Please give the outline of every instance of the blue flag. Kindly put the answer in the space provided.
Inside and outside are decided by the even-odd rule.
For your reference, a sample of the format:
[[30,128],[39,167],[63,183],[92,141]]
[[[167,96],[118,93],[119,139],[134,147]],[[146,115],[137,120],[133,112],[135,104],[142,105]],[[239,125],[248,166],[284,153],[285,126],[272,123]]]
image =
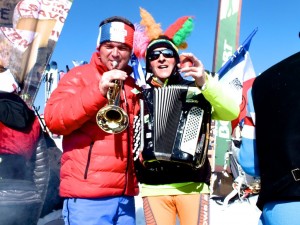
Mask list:
[[138,59],[135,54],[132,54],[131,59],[131,64],[133,71],[133,78],[135,79],[136,83],[139,87],[141,87],[145,88],[146,86],[146,84],[145,75],[141,65]]
[[220,68],[218,72],[219,78],[220,79],[225,75],[229,72],[228,71],[237,65],[242,61],[244,60],[244,57],[247,51],[248,53],[250,45],[253,37],[256,33],[258,29],[259,28],[255,28],[252,32],[243,43],[235,52],[224,65]]

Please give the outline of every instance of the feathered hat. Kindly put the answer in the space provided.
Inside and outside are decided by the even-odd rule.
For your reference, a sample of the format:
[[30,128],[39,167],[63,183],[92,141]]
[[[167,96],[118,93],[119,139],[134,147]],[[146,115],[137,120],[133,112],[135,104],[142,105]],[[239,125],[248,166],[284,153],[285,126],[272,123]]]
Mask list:
[[[140,7],[140,13],[141,19],[140,24],[135,24],[135,34],[134,38],[133,51],[136,56],[141,59],[147,59],[147,55],[154,49],[158,47],[166,47],[173,50],[175,54],[175,58],[178,63],[179,59],[178,49],[182,50],[187,48],[187,44],[186,40],[194,28],[194,24],[193,17],[189,16],[184,16],[179,18],[172,24],[163,32],[160,24],[156,22],[150,13],[144,9]],[[149,68],[146,61],[146,67]]]

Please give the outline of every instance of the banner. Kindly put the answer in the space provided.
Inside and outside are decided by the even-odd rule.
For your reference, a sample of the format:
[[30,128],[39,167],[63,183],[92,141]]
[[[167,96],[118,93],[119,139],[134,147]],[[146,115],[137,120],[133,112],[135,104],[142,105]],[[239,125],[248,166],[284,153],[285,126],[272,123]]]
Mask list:
[[22,87],[21,95],[28,105],[32,106],[40,85],[43,73],[58,40],[62,29],[73,1],[68,0],[0,0],[1,13],[0,26],[0,65],[10,70]]
[[14,9],[16,5],[20,0],[0,0],[0,20],[0,25],[2,26],[9,27],[13,27],[13,15]]
[[[222,66],[232,55],[239,45],[240,18],[241,14],[242,0],[219,0],[219,4],[217,24],[216,29],[215,44],[213,64],[213,71],[218,71]],[[213,121],[212,125],[212,129],[214,132],[214,137],[213,146],[211,152],[211,164],[213,170],[222,170],[224,163],[224,155],[228,148],[231,136],[231,127],[230,122],[226,121]]]

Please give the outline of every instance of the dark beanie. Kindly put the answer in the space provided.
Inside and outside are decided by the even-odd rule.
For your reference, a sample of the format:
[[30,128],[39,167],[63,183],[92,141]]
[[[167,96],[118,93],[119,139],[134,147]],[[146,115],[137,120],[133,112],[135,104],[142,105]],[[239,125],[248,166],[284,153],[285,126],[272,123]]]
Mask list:
[[145,55],[146,61],[146,66],[147,72],[151,72],[149,70],[150,66],[149,63],[149,59],[148,57],[149,55],[154,49],[162,47],[173,50],[174,54],[174,57],[176,61],[176,64],[179,63],[179,56],[177,47],[175,45],[168,37],[164,36],[160,36],[160,37],[151,41],[148,45],[146,52],[146,57]]

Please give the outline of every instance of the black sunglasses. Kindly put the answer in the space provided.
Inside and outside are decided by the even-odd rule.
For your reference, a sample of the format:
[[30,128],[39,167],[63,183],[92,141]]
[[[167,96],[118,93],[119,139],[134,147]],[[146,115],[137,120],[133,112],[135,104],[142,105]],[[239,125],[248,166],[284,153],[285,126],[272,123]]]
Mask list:
[[174,56],[174,52],[170,49],[162,49],[164,50],[160,50],[152,51],[149,55],[149,60],[152,61],[157,60],[159,58],[160,54],[164,54],[162,55],[166,58],[173,58]]

